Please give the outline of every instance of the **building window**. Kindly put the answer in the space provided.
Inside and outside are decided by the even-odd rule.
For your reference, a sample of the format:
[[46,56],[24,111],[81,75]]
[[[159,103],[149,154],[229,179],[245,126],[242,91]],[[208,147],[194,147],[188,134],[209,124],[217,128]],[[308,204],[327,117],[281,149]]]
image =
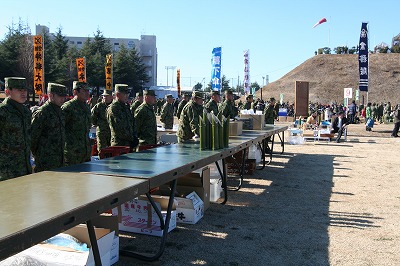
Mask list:
[[119,43],[114,43],[114,45],[119,45]]
[[74,44],[75,42],[74,41],[70,41],[70,44]]
[[77,41],[77,44],[82,44],[82,42],[81,41]]

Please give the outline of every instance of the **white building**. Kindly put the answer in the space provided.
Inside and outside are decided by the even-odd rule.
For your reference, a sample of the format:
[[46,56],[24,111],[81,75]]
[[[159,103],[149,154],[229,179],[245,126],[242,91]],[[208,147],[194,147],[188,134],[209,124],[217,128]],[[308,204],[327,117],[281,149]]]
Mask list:
[[[143,63],[146,68],[146,72],[149,77],[149,82],[143,85],[146,87],[154,86],[157,85],[157,58],[156,35],[141,35],[141,39],[119,38],[108,38],[112,47],[113,51],[118,51],[123,43],[128,49],[135,48],[139,54],[142,58]],[[75,46],[80,50],[83,46],[84,42],[88,39],[93,39],[93,37],[83,37],[65,36],[70,46]],[[41,34],[45,32],[49,33],[49,28],[46,26],[38,24],[36,27],[36,35]],[[50,37],[55,34],[50,33]]]

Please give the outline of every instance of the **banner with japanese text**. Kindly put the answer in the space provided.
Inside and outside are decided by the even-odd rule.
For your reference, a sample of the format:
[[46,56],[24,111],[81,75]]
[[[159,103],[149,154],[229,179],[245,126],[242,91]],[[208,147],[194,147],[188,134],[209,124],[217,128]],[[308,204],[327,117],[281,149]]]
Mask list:
[[181,95],[181,84],[180,80],[181,82],[180,73],[180,69],[177,69],[177,90],[178,96]]
[[113,89],[113,56],[112,54],[108,54],[107,56],[106,54],[106,61],[105,72],[106,84],[105,89],[108,91],[112,91]]
[[86,62],[84,57],[82,58],[77,58],[76,61],[77,68],[78,80],[80,82],[86,82]]
[[[244,91],[246,94],[250,94],[250,89],[251,85],[250,80],[250,75],[249,58],[249,50],[246,50],[244,53]],[[252,92],[253,94],[256,92]]]
[[34,35],[33,38],[34,67],[33,71],[34,77],[33,81],[35,94],[40,95],[43,93],[44,85],[44,54],[43,43],[43,39],[41,35]]
[[212,90],[216,90],[221,91],[221,54],[222,50],[221,47],[217,47],[213,49],[212,53],[212,57],[211,62],[212,66],[211,81]]
[[369,80],[368,73],[368,36],[367,23],[362,23],[359,45],[359,54],[358,58],[359,62],[359,77],[360,75],[359,84],[359,90],[362,91],[368,91],[368,78]]

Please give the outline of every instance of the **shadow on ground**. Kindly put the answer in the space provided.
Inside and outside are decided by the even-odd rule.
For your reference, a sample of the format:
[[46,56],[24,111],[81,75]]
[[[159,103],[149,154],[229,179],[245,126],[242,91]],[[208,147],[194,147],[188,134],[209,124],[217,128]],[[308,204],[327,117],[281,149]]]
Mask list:
[[[227,205],[212,204],[202,220],[196,225],[179,225],[168,237],[165,252],[159,261],[151,263],[135,262],[144,265],[186,265],[197,264],[220,265],[279,265],[283,264],[308,265],[328,265],[328,247],[329,243],[327,228],[331,221],[329,210],[329,205],[332,188],[333,166],[333,156],[320,154],[316,155],[300,154],[286,154],[280,155],[283,160],[277,162],[273,161],[262,171],[258,171],[250,179],[246,179],[242,189],[237,192],[230,192]],[[153,237],[133,235],[134,239],[121,238],[121,245],[140,252],[153,252],[158,247],[160,239]],[[118,265],[129,265],[129,260],[123,258]],[[338,214],[336,219],[345,222]]]

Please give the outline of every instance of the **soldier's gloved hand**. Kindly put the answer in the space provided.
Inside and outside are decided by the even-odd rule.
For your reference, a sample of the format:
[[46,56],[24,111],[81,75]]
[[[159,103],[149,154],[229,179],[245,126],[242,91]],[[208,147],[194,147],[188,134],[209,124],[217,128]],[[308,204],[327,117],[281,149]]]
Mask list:
[[197,140],[201,137],[200,136],[196,134],[195,137],[194,135],[192,139]]

